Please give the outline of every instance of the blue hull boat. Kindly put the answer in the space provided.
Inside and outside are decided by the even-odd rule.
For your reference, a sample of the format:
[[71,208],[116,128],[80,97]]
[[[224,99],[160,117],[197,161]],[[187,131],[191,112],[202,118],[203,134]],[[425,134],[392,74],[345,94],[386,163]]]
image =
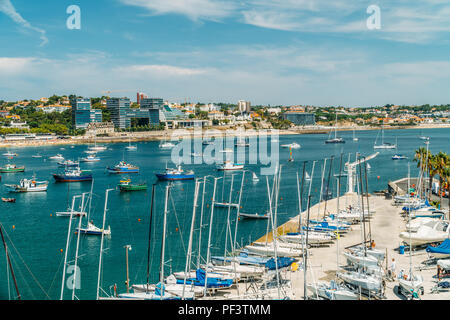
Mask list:
[[[224,288],[229,288],[233,285],[233,280],[231,279],[223,279],[211,277],[207,276],[206,284],[207,288],[211,289]],[[196,272],[196,278],[190,278],[186,279],[186,284],[191,284],[195,286],[205,286],[205,282],[206,274],[204,270],[202,269],[197,269]],[[183,284],[185,280],[183,279],[178,279],[176,284]]]
[[194,174],[179,174],[181,175],[173,174],[156,174],[156,176],[159,180],[163,181],[167,181],[186,180],[192,180],[196,177],[195,176]]
[[437,247],[429,246],[426,248],[426,252],[427,252],[435,258],[439,258],[437,259],[444,258],[449,258],[450,256],[450,239],[446,239],[438,246]]

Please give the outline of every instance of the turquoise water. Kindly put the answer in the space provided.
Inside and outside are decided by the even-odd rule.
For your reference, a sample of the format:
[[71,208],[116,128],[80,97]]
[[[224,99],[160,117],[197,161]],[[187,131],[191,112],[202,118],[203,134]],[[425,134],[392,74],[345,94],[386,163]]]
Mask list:
[[[59,170],[55,161],[48,160],[49,156],[61,153],[67,159],[75,159],[85,155],[86,145],[76,145],[73,149],[68,146],[47,146],[36,148],[10,148],[20,155],[11,162],[26,166],[26,173],[2,174],[0,193],[5,197],[16,197],[16,203],[0,203],[0,219],[9,238],[14,246],[9,248],[22,297],[26,299],[59,299],[61,287],[62,267],[69,219],[55,216],[55,211],[65,211],[72,195],[90,191],[90,182],[74,183],[55,183],[50,174]],[[81,168],[93,170],[94,180],[94,198],[92,203],[91,218],[97,226],[101,226],[106,188],[115,188],[121,176],[106,174],[105,168],[123,159],[140,167],[140,174],[131,176],[135,181],[146,180],[149,184],[148,191],[121,193],[117,190],[110,192],[106,225],[110,225],[112,232],[111,238],[105,238],[101,287],[109,293],[112,285],[117,284],[117,292],[124,292],[126,275],[125,245],[131,245],[132,249],[129,253],[130,283],[145,283],[146,275],[151,186],[156,180],[154,173],[164,170],[166,162],[170,164],[171,151],[158,149],[158,142],[139,142],[137,151],[125,151],[126,143],[108,144],[108,150],[100,153],[101,161],[96,163],[84,163]],[[335,156],[333,166],[334,172],[338,172],[341,152],[346,162],[349,153],[361,152],[365,157],[375,152],[372,147],[378,131],[357,131],[358,142],[352,142],[352,131],[339,134],[346,140],[345,144],[327,145],[323,143],[329,135],[296,135],[279,137],[280,145],[296,141],[302,147],[293,151],[294,162],[288,162],[289,153],[288,149],[280,149],[280,162],[283,166],[282,172],[278,219],[279,225],[298,213],[296,171],[301,177],[302,161],[309,161],[307,168],[311,174],[311,160],[319,160],[316,164],[312,188],[312,203],[317,203],[323,159]],[[431,137],[430,148],[432,152],[450,152],[450,129],[430,129],[424,130],[385,130],[385,141],[394,143],[397,137],[398,149],[381,151],[375,159],[370,160],[369,191],[385,189],[388,181],[407,176],[407,162],[411,162],[417,147],[425,146],[418,136],[423,134]],[[169,203],[165,273],[184,270],[192,212],[194,181],[174,182]],[[96,294],[100,236],[81,236],[78,263],[80,269],[81,287],[76,292],[78,299],[95,299]],[[157,183],[151,246],[151,282],[157,282],[159,278],[165,183]],[[260,176],[260,182],[252,182],[251,174],[247,173],[242,198],[242,211],[248,213],[265,213],[268,208],[266,177]],[[4,184],[17,183],[22,178],[30,178],[35,172],[37,180],[49,180],[50,184],[46,193],[8,194]],[[211,255],[223,255],[227,210],[217,208],[214,213]],[[241,220],[239,224],[237,240],[243,245],[264,235],[266,231],[266,220]],[[205,258],[208,235],[213,182],[211,177],[206,189],[206,201],[203,219],[201,256]],[[0,298],[7,300],[9,296],[5,254],[2,247],[0,251]],[[208,175],[223,177],[223,173],[215,170],[215,165],[187,165],[183,168],[194,170],[198,178]],[[228,201],[231,173],[226,173],[225,188],[222,180],[218,180],[216,200]],[[233,199],[236,203],[241,180],[241,173],[235,173]],[[197,261],[198,250],[199,218],[198,214],[196,226],[193,261]],[[68,260],[72,261],[75,253],[76,237],[72,235]],[[390,157],[396,153],[407,155],[409,160],[393,161]],[[259,173],[260,165],[246,165],[246,169]],[[71,291],[65,286],[64,299],[71,299]],[[411,175],[417,175],[416,163],[411,163]],[[235,217],[232,213],[231,225],[234,233]],[[333,178],[332,189],[336,196],[336,182]],[[30,158],[39,152],[44,158]],[[342,178],[342,188],[346,189],[346,179]],[[9,289],[15,295],[10,278]],[[2,165],[9,160],[1,158]],[[78,222],[73,220],[73,229]]]

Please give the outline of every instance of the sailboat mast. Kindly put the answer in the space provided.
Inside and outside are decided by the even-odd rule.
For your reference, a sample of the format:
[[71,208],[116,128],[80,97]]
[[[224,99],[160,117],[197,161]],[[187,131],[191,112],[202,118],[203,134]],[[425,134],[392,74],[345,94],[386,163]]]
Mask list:
[[82,197],[80,213],[79,220],[77,235],[77,242],[75,255],[74,268],[73,282],[72,291],[72,300],[74,300],[75,296],[76,285],[77,271],[78,254],[79,250],[80,234],[81,227],[83,215],[82,213],[84,209],[84,204],[85,194],[87,193],[82,193]]
[[[324,218],[326,214],[326,213],[328,197],[329,193],[329,189],[331,176],[332,168],[334,157],[335,156],[331,156],[329,170],[327,182],[326,191],[325,201],[324,212]],[[313,165],[314,167],[315,162],[314,160]],[[311,182],[310,185],[311,187]],[[311,181],[312,183],[312,180]]]
[[[99,299],[100,281],[101,276],[102,260],[103,248],[104,236],[104,232],[102,232],[101,239],[100,249],[99,262],[98,276],[97,283],[97,293],[96,297],[97,301]],[[106,229],[105,228],[105,224],[107,208],[108,198],[109,192],[115,190],[113,189],[107,189],[106,191],[103,217],[102,230]]]
[[230,241],[232,241],[231,236],[230,223],[229,218],[230,220],[231,205],[232,201],[232,197],[234,178],[234,174],[232,174],[231,179],[230,187],[229,200],[228,210],[227,217],[227,221],[225,233],[226,237],[225,238],[224,255],[224,258],[227,254],[227,249],[228,235],[230,232]]
[[63,296],[65,281],[65,275],[66,271],[67,259],[69,245],[71,230],[71,226],[73,215],[74,207],[76,198],[80,197],[80,195],[78,195],[73,197],[72,202],[71,210],[68,228],[67,238],[66,242],[65,257],[63,267],[63,273],[62,278],[61,289],[60,300],[63,300]]
[[304,300],[306,300],[307,294],[307,269],[308,247],[308,236],[309,234],[310,212],[311,190],[314,173],[314,170],[316,161],[313,161],[311,173],[311,177],[308,194],[307,207],[307,214],[306,231],[305,250],[306,251],[302,252],[304,259]]
[[212,199],[211,212],[209,230],[208,240],[207,253],[207,257],[205,271],[205,281],[204,292],[204,296],[206,296],[207,291],[208,267],[210,262],[210,258],[211,238],[213,221],[215,202],[216,190],[217,184],[217,180],[222,179],[221,177],[219,178],[215,177],[214,180],[213,195]]
[[148,293],[149,285],[150,264],[150,251],[151,237],[152,225],[153,217],[152,219],[153,213],[154,204],[155,184],[152,185],[151,205],[150,209],[149,234],[148,241],[147,260],[147,265],[146,284],[146,293]]
[[6,242],[4,237],[2,228],[2,224],[0,222],[0,233],[5,251],[6,256],[9,267],[14,284],[17,295],[17,299],[20,300],[21,300],[21,296],[19,291],[18,286],[14,272],[10,258]]
[[203,179],[202,201],[201,208],[200,216],[199,233],[198,247],[197,264],[197,270],[200,266],[201,250],[201,242],[202,232],[203,222],[204,202],[205,193],[206,181],[206,175]]
[[297,175],[297,190],[298,194],[299,210],[299,217],[298,230],[299,234],[301,232],[302,224],[302,211],[303,191],[304,181],[305,177],[306,161],[303,162],[302,178],[301,187],[299,185],[299,179],[298,172],[296,173]]
[[232,244],[232,250],[234,253],[236,245],[237,241],[237,234],[239,217],[240,209],[241,205],[242,193],[244,182],[245,175],[245,171],[243,171],[241,182],[240,190],[239,195],[238,206],[236,214],[235,231],[234,237],[234,241]]
[[358,164],[359,170],[359,180],[361,196],[361,204],[362,218],[361,222],[363,230],[363,239],[362,243],[364,248],[364,256],[367,257],[367,248],[365,244],[366,242],[366,238],[365,221],[365,217],[364,198],[364,192],[362,180],[361,157],[359,156]]
[[192,250],[192,246],[193,236],[195,221],[195,217],[197,206],[197,201],[198,197],[199,187],[201,183],[200,181],[196,181],[194,195],[194,199],[192,216],[190,232],[188,248],[186,259],[183,287],[182,294],[182,299],[184,299],[185,294],[185,290],[187,275],[190,265]]
[[166,229],[167,219],[168,203],[168,199],[171,185],[167,185],[166,187],[165,200],[164,210],[163,225],[162,241],[161,248],[161,254],[160,269],[161,267],[160,274],[161,294],[160,296],[162,301],[163,298],[164,292],[163,286],[164,280],[164,274],[165,254],[165,247]]

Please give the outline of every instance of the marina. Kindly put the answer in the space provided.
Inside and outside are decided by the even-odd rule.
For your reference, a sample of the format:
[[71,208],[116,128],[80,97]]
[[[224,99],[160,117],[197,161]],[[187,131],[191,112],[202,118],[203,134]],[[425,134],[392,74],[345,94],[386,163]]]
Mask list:
[[[47,192],[24,194],[17,193],[15,204],[1,203],[4,214],[2,224],[16,249],[22,256],[31,257],[45,254],[48,258],[36,265],[29,257],[24,260],[39,282],[39,286],[22,264],[18,284],[24,289],[22,295],[29,299],[59,298],[59,285],[52,280],[61,276],[63,256],[79,256],[78,262],[82,271],[81,288],[75,292],[79,299],[95,299],[99,253],[103,251],[102,298],[113,298],[115,284],[119,297],[131,299],[149,299],[146,293],[138,290],[128,293],[123,281],[128,267],[130,285],[143,286],[147,283],[145,272],[148,247],[153,262],[149,266],[149,281],[156,299],[161,265],[159,260],[161,247],[164,241],[167,284],[178,298],[184,284],[184,271],[194,272],[186,279],[185,297],[195,299],[278,298],[277,286],[281,284],[290,299],[303,299],[305,287],[309,298],[325,297],[327,292],[336,292],[337,297],[355,299],[355,292],[341,286],[343,279],[356,282],[357,274],[345,268],[348,260],[387,270],[393,257],[397,263],[397,274],[401,270],[409,271],[409,251],[401,253],[399,247],[403,245],[400,235],[407,228],[403,206],[394,205],[397,200],[375,192],[392,187],[400,190],[405,185],[392,182],[404,178],[408,172],[407,160],[410,164],[411,177],[419,177],[418,164],[413,162],[416,140],[407,130],[395,132],[401,142],[396,152],[409,157],[402,162],[390,161],[395,152],[387,150],[368,160],[372,169],[367,171],[369,193],[368,207],[357,212],[360,183],[353,183],[355,194],[347,194],[348,176],[341,176],[340,155],[354,163],[357,150],[369,158],[373,153],[374,133],[360,134],[358,143],[336,144],[333,148],[317,149],[326,139],[326,135],[311,135],[300,140],[297,136],[279,136],[280,144],[300,143],[305,152],[289,163],[287,153],[280,152],[281,173],[278,191],[268,193],[274,186],[274,176],[260,175],[254,181],[252,172],[259,173],[260,165],[245,165],[244,171],[220,172],[215,165],[183,165],[183,169],[195,171],[196,181],[158,181],[155,173],[165,167],[170,156],[155,142],[137,142],[139,151],[125,154],[124,161],[140,168],[132,185],[147,179],[149,186],[155,182],[155,202],[152,209],[149,189],[138,192],[109,191],[107,216],[103,227],[101,222],[105,203],[105,189],[117,189],[117,176],[108,174],[105,168],[108,163],[115,163],[128,143],[109,144],[100,161],[88,164],[96,183],[72,183],[68,191],[66,184],[48,183]],[[39,180],[48,179],[58,166],[54,161],[48,168],[42,166],[46,158],[32,158],[34,154],[50,155],[58,153],[56,147],[20,149],[18,158]],[[422,262],[428,259],[428,253],[424,248],[413,252],[413,265],[422,278],[424,294],[419,293],[422,299],[447,299],[446,293],[430,294],[438,284],[434,278],[436,267],[426,267]],[[249,274],[257,269],[244,268],[242,264],[220,266],[218,262],[226,260],[265,264],[276,255],[280,260],[272,260],[273,268],[281,268],[280,279],[267,278],[268,274],[258,275],[258,292],[247,292]],[[361,258],[362,249],[350,251],[344,249],[359,244],[370,219],[371,237],[376,244],[373,254],[383,254],[383,262],[380,266],[375,258]],[[301,181],[304,160],[308,161],[304,176],[302,222],[307,221],[307,194],[310,194],[309,225],[299,230],[297,181]],[[71,219],[57,218],[54,208],[66,208],[68,198],[90,192],[93,187],[93,200],[81,205],[81,197],[75,199],[75,205],[61,216],[75,216]],[[427,132],[433,142],[428,146],[436,152],[446,147],[446,128]],[[386,299],[403,299],[397,293],[398,279],[384,282],[383,294]],[[82,144],[62,153],[65,159],[73,159],[87,148]],[[306,235],[310,236],[306,287],[303,269]],[[6,196],[9,187],[21,179],[14,175],[3,176],[3,191]],[[196,284],[200,287],[207,285],[207,297],[202,296],[199,290],[187,293]],[[323,217],[337,212],[338,201],[341,210],[338,222]],[[197,215],[192,230],[192,207],[197,196]],[[347,169],[349,176],[359,177],[358,165]],[[281,238],[273,245],[272,223],[278,226],[276,232]],[[378,300],[377,283],[374,279],[369,289]],[[67,227],[72,219],[70,242],[66,252]],[[53,230],[50,242],[42,231],[51,226]],[[153,211],[150,248],[148,234],[151,211]],[[126,259],[123,248],[127,244],[133,248]],[[29,245],[30,237],[43,246]],[[77,227],[81,235],[76,253]],[[368,299],[366,294],[356,294],[357,299]],[[351,131],[341,136],[351,141]],[[214,198],[214,178],[219,180]],[[336,199],[340,177],[340,198]],[[165,241],[161,231],[166,224]],[[230,253],[239,251],[240,255],[233,257]],[[101,236],[106,236],[101,250]],[[67,289],[64,299],[71,299]],[[186,270],[187,256],[191,267]],[[166,195],[166,188],[170,184],[170,192]],[[357,278],[366,282],[372,278]],[[199,271],[206,266],[208,273]],[[203,216],[199,217],[203,203]],[[164,219],[165,207],[168,214]]]

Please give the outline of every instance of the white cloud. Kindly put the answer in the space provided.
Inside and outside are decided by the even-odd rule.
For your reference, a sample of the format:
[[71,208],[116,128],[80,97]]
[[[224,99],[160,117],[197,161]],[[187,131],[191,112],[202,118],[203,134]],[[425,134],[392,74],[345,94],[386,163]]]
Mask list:
[[120,67],[115,70],[123,72],[130,76],[134,76],[138,77],[144,75],[172,76],[193,76],[203,74],[207,72],[207,69],[186,68],[168,65],[130,65],[132,66]]
[[150,11],[150,13],[158,15],[167,14],[175,14],[184,15],[195,21],[198,20],[211,20],[216,21],[228,16],[233,12],[235,5],[229,1],[209,0],[119,0],[125,4],[140,7]]
[[37,32],[40,34],[41,44],[42,47],[48,43],[48,39],[46,35],[46,31],[42,29],[33,26],[18,13],[10,1],[11,0],[0,0],[0,12],[2,12],[8,16],[15,22],[24,28]]

